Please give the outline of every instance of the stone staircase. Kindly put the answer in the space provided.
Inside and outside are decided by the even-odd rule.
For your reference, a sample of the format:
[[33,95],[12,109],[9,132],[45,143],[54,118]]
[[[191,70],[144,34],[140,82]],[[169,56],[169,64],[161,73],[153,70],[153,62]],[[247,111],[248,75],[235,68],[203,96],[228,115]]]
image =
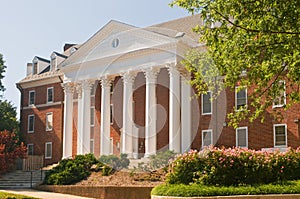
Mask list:
[[0,189],[18,189],[31,188],[39,184],[44,180],[46,170],[25,171],[17,170],[15,171],[9,172],[0,176]]

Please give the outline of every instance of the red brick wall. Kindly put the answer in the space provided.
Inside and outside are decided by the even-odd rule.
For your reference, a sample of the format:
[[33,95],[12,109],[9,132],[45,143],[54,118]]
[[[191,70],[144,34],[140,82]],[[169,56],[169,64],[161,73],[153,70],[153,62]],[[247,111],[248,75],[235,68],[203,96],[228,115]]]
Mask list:
[[[45,165],[56,163],[61,159],[62,155],[62,139],[63,111],[63,91],[60,82],[58,83],[42,86],[38,86],[31,88],[22,90],[23,95],[21,97],[22,106],[21,109],[21,131],[25,140],[26,144],[34,144],[34,155],[45,155],[45,142],[52,142],[52,158],[44,160]],[[54,87],[54,103],[59,102],[59,104],[54,105],[46,104],[47,90],[48,87]],[[53,131],[46,131],[46,113],[53,112]],[[34,128],[34,133],[28,133],[28,116],[33,114],[35,115]],[[35,106],[28,107],[28,101],[29,97],[28,95],[30,90],[35,90]]]

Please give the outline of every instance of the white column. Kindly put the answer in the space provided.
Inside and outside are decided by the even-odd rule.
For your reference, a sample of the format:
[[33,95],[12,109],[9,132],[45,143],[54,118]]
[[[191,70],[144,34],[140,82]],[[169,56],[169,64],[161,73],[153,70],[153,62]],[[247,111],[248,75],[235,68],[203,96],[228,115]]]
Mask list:
[[187,74],[181,76],[181,152],[187,152],[190,150],[192,141],[191,118],[191,86],[189,82],[191,77]]
[[168,65],[168,69],[170,78],[169,95],[169,150],[173,150],[174,152],[179,153],[181,152],[181,148],[180,127],[180,74],[175,65],[171,64],[172,65]]
[[100,155],[109,155],[110,151],[110,94],[111,80],[107,78],[103,78],[102,80],[101,78],[101,83],[102,87],[101,88],[101,117],[100,136]]
[[74,88],[72,84],[73,83],[64,83],[62,85],[64,89],[65,96],[64,97],[64,116],[63,135],[63,150],[62,159],[68,158],[72,157],[72,142],[73,122],[73,96]]
[[82,101],[83,105],[82,110],[83,121],[82,126],[83,137],[82,141],[83,147],[83,154],[91,153],[90,152],[90,120],[91,98],[91,90],[92,82],[89,80],[86,80],[82,81]]
[[78,98],[78,108],[77,130],[77,154],[83,154],[83,123],[84,119],[83,114],[83,109],[82,92],[82,85],[80,84],[78,84],[76,90],[77,88]]
[[134,137],[133,130],[133,123],[134,125],[133,118],[133,87],[134,79],[136,75],[136,73],[132,72],[126,72],[122,74],[123,82],[124,82],[123,95],[123,133],[122,148],[121,152],[127,154],[128,154],[128,158],[133,158],[133,141]]
[[156,153],[156,118],[157,120],[156,113],[156,107],[157,103],[156,94],[156,80],[159,69],[155,68],[149,68],[145,70],[144,71],[146,79],[146,101],[145,122],[145,157],[149,157],[151,155]]

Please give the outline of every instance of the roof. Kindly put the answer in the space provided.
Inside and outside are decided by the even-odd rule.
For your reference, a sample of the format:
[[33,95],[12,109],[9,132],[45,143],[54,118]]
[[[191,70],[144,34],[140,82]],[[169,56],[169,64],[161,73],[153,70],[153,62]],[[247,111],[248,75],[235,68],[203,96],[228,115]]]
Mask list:
[[45,62],[50,63],[50,60],[48,60],[44,58],[37,56],[34,57],[41,61]]
[[63,58],[67,58],[69,56],[64,55],[54,51],[53,53],[58,56],[62,57]]

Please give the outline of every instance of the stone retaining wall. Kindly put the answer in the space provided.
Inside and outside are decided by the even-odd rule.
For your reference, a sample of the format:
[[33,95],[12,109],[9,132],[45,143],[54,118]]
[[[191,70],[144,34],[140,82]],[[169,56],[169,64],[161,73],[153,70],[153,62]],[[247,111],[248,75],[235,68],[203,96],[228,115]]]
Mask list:
[[149,199],[151,198],[150,194],[153,187],[130,186],[128,187],[106,186],[87,186],[67,185],[41,185],[34,188],[40,190],[44,191],[62,193],[76,195],[85,197],[89,197],[99,199]]
[[247,195],[229,196],[222,196],[204,197],[179,197],[161,196],[152,196],[151,199],[300,199],[300,194],[275,194],[273,195]]

